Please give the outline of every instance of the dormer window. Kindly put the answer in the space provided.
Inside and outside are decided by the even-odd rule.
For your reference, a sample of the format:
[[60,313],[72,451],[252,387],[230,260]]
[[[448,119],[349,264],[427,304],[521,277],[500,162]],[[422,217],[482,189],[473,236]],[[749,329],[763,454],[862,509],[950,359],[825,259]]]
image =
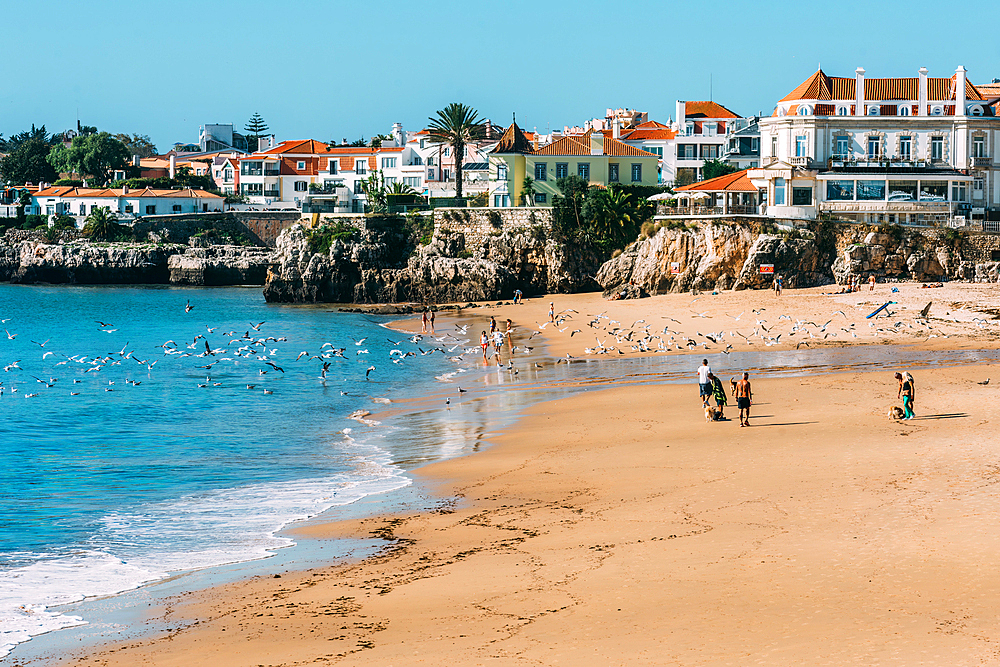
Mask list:
[[909,106],[905,105],[900,105],[897,111],[897,115],[902,116],[910,116],[910,110]]
[[810,107],[806,105],[803,105],[798,107],[797,114],[800,116],[806,116],[811,115],[811,111]]
[[867,115],[872,116],[876,116],[880,115],[880,107],[877,105],[871,105],[868,109]]
[[980,105],[971,105],[968,111],[969,115],[975,116],[979,117],[984,115],[984,108]]
[[838,106],[837,108],[836,115],[840,116],[844,116],[848,115],[848,107],[846,106]]
[[306,162],[304,161],[297,161],[297,170],[304,170],[306,167]]

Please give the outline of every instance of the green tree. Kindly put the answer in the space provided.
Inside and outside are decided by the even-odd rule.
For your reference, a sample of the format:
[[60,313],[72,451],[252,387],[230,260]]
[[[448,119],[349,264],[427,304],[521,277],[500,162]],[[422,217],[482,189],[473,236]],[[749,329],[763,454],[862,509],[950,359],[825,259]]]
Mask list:
[[91,239],[108,241],[115,240],[120,234],[121,227],[116,221],[116,215],[110,211],[108,207],[100,207],[91,212],[89,216],[85,219],[85,224],[83,230],[83,234]]
[[389,140],[393,140],[393,135],[389,134],[380,135],[376,133],[369,142],[369,146],[375,148],[380,148],[383,141]]
[[702,171],[704,180],[707,180],[738,171],[736,167],[732,165],[717,159],[705,160]]
[[588,182],[577,175],[569,175],[555,181],[560,193],[552,197],[553,219],[554,226],[566,234],[582,230],[584,226],[584,220],[582,210],[589,186]]
[[244,128],[247,137],[249,150],[253,153],[259,149],[259,138],[268,132],[269,128],[264,120],[256,111],[249,120]]
[[382,170],[371,171],[368,178],[361,182],[363,191],[366,196],[366,205],[370,213],[385,214],[388,210],[387,190],[384,181]]
[[417,194],[416,190],[410,186],[399,181],[393,181],[387,189],[387,194],[396,195],[410,195]]
[[17,134],[13,135],[8,139],[0,143],[0,151],[7,153],[13,152],[22,144],[31,139],[37,139],[50,146],[56,143],[56,137],[48,135],[45,125],[36,128],[33,123],[30,131],[23,131]]
[[60,172],[75,173],[83,177],[92,177],[102,184],[107,183],[111,170],[127,168],[130,155],[126,146],[105,131],[94,134],[80,135],[74,138],[69,149],[60,144],[53,147],[48,157],[48,162]]
[[40,183],[44,182],[50,183],[58,179],[58,173],[47,160],[51,147],[47,140],[37,136],[32,136],[27,138],[13,138],[9,143],[15,144],[10,153],[0,159],[0,179],[10,184]]
[[463,160],[467,144],[483,137],[485,133],[483,125],[479,122],[478,113],[473,109],[461,103],[451,103],[442,110],[437,111],[437,117],[430,117],[430,132],[429,137],[431,141],[451,145],[455,163],[456,187],[456,196],[461,199],[463,191]]
[[534,201],[535,190],[534,187],[534,179],[529,175],[525,175],[522,184],[522,193],[523,203],[528,206],[534,206]]
[[130,155],[137,155],[141,158],[147,158],[158,154],[157,148],[152,142],[148,135],[120,133],[114,135],[114,138],[121,142],[127,149]]

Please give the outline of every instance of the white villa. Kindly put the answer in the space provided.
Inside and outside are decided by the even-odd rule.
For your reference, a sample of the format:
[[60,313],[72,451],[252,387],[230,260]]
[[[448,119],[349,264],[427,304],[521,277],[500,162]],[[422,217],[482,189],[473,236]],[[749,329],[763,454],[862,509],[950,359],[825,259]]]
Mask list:
[[1000,119],[995,116],[998,97],[989,96],[967,81],[965,68],[960,66],[950,78],[929,78],[925,67],[913,78],[866,78],[864,69],[858,67],[853,78],[829,77],[821,69],[779,101],[771,117],[759,119],[761,165],[747,174],[755,186],[760,187],[768,216],[813,219],[823,214],[860,221],[930,224],[982,217],[1000,205],[1000,162],[996,162],[996,143],[1000,138]]
[[202,190],[192,189],[168,190],[147,188],[131,190],[127,187],[114,189],[108,188],[83,188],[60,186],[51,186],[40,190],[32,195],[31,213],[48,215],[61,214],[77,217],[77,226],[82,226],[82,219],[99,208],[108,208],[111,212],[124,217],[134,217],[153,215],[216,212],[223,211],[224,197]]

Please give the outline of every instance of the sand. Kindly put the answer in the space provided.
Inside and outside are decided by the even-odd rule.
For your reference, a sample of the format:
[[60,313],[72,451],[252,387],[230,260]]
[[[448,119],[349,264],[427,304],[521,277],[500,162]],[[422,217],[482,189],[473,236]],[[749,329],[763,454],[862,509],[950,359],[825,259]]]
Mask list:
[[[897,387],[888,372],[781,379],[753,378],[756,399],[749,429],[735,421],[706,423],[694,384],[611,388],[535,405],[485,452],[424,467],[416,474],[441,497],[437,511],[308,526],[298,537],[377,536],[388,540],[383,554],[365,561],[255,579],[180,596],[150,613],[170,620],[175,631],[68,659],[72,665],[555,665],[920,665],[982,665],[1000,661],[1000,540],[996,494],[1000,468],[991,428],[998,418],[996,382],[980,385],[997,367],[967,367],[919,371],[915,421],[891,422],[885,412],[896,400]],[[835,309],[865,310],[846,298],[867,299],[867,294],[836,297],[788,292],[779,299],[768,293],[703,295],[708,316],[764,306],[800,319]],[[675,295],[633,302],[604,302],[589,294],[555,298],[557,310],[606,308],[611,319],[674,316],[694,297]],[[978,326],[965,303],[995,299],[998,294],[949,288],[948,307],[949,346],[975,344]],[[548,300],[492,309],[517,314],[519,326],[545,315]],[[567,332],[548,333],[556,355],[580,353]],[[903,293],[901,305],[918,304],[923,295]]]

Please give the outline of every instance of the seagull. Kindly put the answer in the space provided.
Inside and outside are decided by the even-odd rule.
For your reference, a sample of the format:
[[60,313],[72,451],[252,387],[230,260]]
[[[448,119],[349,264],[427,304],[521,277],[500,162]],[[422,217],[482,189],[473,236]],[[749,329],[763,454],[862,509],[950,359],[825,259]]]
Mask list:
[[366,374],[366,379],[369,379],[369,376],[372,371],[376,370],[376,367],[373,365],[367,369]]
[[365,337],[357,341],[355,341],[355,345],[357,346],[361,346],[367,339],[367,337]]
[[979,382],[976,384],[982,385],[984,386],[989,384],[990,380],[988,377],[985,381]]
[[11,334],[8,330],[4,329],[5,333],[6,333],[9,340],[14,340],[18,334]]
[[273,391],[265,388],[264,390],[263,388],[263,394],[265,395],[269,395],[273,394]]
[[99,324],[100,327],[110,327],[114,325],[110,323],[106,323],[102,321],[94,321]]
[[189,300],[187,300],[185,308],[185,313],[189,312],[195,307],[191,305]]
[[263,321],[255,325],[251,322],[250,325],[255,331],[260,331],[260,327],[266,322],[264,321]]
[[102,332],[111,333],[115,332],[119,329],[101,329]]
[[44,346],[52,339],[46,339],[46,341],[40,343],[36,341],[32,340],[31,342],[37,345],[42,348],[46,347]]
[[284,370],[280,367],[273,363],[274,362],[266,361],[265,364],[280,372],[284,373]]

